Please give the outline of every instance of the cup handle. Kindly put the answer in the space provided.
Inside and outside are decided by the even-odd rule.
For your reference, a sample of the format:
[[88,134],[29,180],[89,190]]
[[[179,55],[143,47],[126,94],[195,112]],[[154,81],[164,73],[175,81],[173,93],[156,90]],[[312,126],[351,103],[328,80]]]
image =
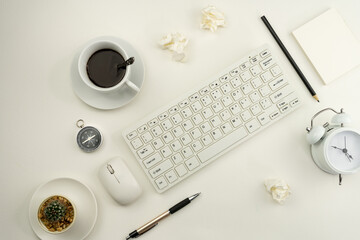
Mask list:
[[140,90],[135,84],[128,80],[127,82],[126,80],[126,84],[135,91],[137,92],[141,91]]

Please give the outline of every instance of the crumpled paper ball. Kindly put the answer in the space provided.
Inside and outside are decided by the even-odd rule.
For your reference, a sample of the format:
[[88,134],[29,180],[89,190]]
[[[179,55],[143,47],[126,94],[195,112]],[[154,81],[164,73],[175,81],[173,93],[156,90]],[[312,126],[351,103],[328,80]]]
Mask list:
[[216,31],[218,27],[224,27],[225,25],[225,18],[224,14],[215,7],[211,5],[210,5],[202,10],[202,15],[200,27],[203,29],[208,29],[214,32]]
[[282,204],[288,199],[291,193],[290,187],[289,186],[284,180],[280,179],[267,179],[264,184],[268,192],[271,193],[273,199],[279,203]]
[[163,49],[167,49],[173,53],[173,59],[176,61],[184,61],[186,56],[185,51],[185,47],[187,46],[189,39],[184,35],[180,33],[176,32],[175,33],[171,33],[161,38],[159,42],[160,47]]

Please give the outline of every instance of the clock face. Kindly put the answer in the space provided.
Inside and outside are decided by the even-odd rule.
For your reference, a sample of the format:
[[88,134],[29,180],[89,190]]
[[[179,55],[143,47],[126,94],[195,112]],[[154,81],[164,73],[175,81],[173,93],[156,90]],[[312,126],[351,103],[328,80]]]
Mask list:
[[325,146],[325,151],[327,151],[327,158],[329,162],[332,166],[338,170],[345,171],[352,171],[360,167],[360,135],[353,131],[349,130],[345,130],[337,133],[330,139],[327,146]]
[[82,128],[79,132],[77,136],[77,142],[79,146],[83,151],[87,152],[91,152],[95,150],[100,146],[102,139],[100,132],[95,128],[90,126],[89,126]]

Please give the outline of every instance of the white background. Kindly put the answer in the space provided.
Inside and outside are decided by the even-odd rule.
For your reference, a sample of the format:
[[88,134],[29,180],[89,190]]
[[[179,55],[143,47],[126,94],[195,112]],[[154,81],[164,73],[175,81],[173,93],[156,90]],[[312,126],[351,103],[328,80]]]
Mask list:
[[[0,235],[2,239],[37,239],[29,224],[28,217],[29,201],[37,186],[54,178],[71,177],[78,179],[90,186],[97,198],[99,211],[97,222],[88,239],[123,239],[130,232],[177,202],[197,192],[202,192],[201,196],[187,207],[162,222],[153,230],[143,235],[141,239],[313,239],[359,239],[360,191],[360,174],[345,176],[342,187],[338,185],[338,177],[324,173],[313,163],[305,137],[305,129],[314,113],[325,107],[343,108],[354,117],[351,126],[360,128],[360,112],[358,108],[360,81],[360,70],[355,70],[349,76],[325,86],[291,34],[293,30],[330,8],[335,7],[359,40],[360,38],[360,1],[291,0],[211,1],[164,1],[84,0],[79,1],[1,0],[0,5],[0,140]],[[121,133],[123,129],[230,65],[249,51],[267,42],[272,47],[288,79],[301,97],[304,106],[224,156],[164,194],[156,193],[122,138]],[[146,78],[140,94],[130,104],[118,109],[107,111],[95,109],[85,104],[74,94],[71,84],[71,65],[86,42],[93,38],[105,35],[112,35],[129,41],[142,56],[146,69]],[[143,196],[130,206],[120,206],[106,193],[97,176],[98,168],[112,157],[121,155],[143,188]],[[75,140],[78,129],[74,123],[82,117],[87,124],[96,126],[102,131],[105,141],[99,150],[89,155],[80,151]],[[173,31],[179,31],[189,36],[188,63],[173,62],[169,53],[160,49],[156,44],[162,36]],[[260,19],[262,15],[266,16],[317,92],[321,103],[317,103],[310,95]],[[199,29],[200,10],[212,3],[226,14],[227,26],[214,33]],[[290,184],[293,194],[282,207],[273,201],[263,186],[264,180],[270,177],[283,178]],[[332,117],[329,112],[315,122],[320,125]]]

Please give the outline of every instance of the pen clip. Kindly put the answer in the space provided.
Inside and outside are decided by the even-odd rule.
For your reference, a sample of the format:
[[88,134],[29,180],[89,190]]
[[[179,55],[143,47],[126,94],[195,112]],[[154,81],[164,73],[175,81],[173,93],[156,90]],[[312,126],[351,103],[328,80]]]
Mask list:
[[158,225],[158,223],[156,223],[150,227],[136,237],[136,238],[147,232],[152,229]]

